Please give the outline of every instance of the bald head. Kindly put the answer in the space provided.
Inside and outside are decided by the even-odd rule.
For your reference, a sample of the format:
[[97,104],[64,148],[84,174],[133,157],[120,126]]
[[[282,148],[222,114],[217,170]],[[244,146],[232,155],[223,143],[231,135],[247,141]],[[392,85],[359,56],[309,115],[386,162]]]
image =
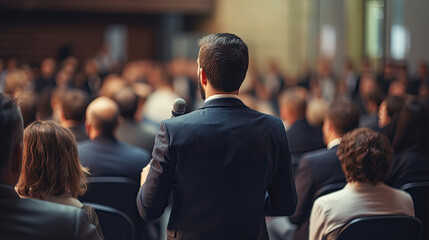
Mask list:
[[119,108],[117,104],[112,100],[106,97],[99,97],[90,103],[87,109],[86,114],[86,126],[88,135],[92,139],[96,137],[101,135],[108,136],[113,136],[113,133],[117,126],[119,122]]

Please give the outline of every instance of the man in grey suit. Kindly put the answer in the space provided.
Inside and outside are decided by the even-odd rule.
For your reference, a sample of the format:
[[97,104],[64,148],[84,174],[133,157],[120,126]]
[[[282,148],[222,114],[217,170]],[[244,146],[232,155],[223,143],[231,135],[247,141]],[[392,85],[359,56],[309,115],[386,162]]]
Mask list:
[[12,100],[0,94],[0,214],[0,239],[12,239],[16,240],[33,239],[75,239],[96,240],[101,238],[98,234],[95,226],[90,223],[86,212],[81,209],[69,206],[33,199],[21,199],[16,193],[13,187],[17,182],[21,171],[22,153],[23,123],[22,118],[16,103]]
[[168,239],[268,239],[264,215],[292,215],[297,201],[291,166],[291,158],[286,133],[282,121],[275,117],[257,112],[247,107],[238,97],[238,91],[245,77],[248,66],[248,47],[239,37],[232,34],[222,33],[208,35],[200,40],[200,50],[198,60],[198,71],[200,92],[205,102],[201,108],[185,115],[162,121],[156,138],[150,170],[146,180],[137,197],[137,202],[141,216],[148,220],[155,219],[162,214],[170,199],[172,199],[172,208],[167,231]]

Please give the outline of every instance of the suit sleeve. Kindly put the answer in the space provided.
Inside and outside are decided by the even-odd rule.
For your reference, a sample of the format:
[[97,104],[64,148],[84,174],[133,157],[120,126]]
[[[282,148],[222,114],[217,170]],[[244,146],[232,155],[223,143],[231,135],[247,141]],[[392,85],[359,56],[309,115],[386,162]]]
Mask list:
[[152,220],[162,215],[168,204],[169,197],[174,180],[175,168],[175,163],[172,159],[171,154],[168,131],[164,122],[162,121],[156,137],[152,156],[153,158],[150,165],[150,169],[145,184],[141,187],[137,196],[137,207],[142,218],[146,220]]
[[76,220],[75,227],[76,225],[75,234],[75,239],[80,240],[99,240],[103,239],[98,233],[96,226],[90,223],[88,215],[84,210],[78,209],[77,208],[76,215]]
[[296,188],[298,196],[298,202],[295,214],[289,217],[289,218],[292,223],[300,225],[307,220],[310,213],[312,200],[313,196],[312,185],[312,174],[309,166],[308,161],[304,156],[301,160],[297,170],[295,180],[296,178]]
[[282,127],[286,141],[283,147],[286,146],[285,151],[280,160],[278,161],[280,165],[275,174],[273,179],[270,184],[268,188],[268,195],[266,199],[265,210],[267,216],[278,216],[291,215],[295,212],[297,197],[291,164],[291,156],[288,145],[286,133],[282,123]]

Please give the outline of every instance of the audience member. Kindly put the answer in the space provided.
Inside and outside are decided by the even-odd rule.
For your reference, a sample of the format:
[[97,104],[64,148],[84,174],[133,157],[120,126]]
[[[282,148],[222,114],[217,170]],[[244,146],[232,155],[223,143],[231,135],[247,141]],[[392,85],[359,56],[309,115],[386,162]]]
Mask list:
[[306,154],[301,159],[295,176],[298,199],[298,203],[296,213],[289,218],[291,222],[297,225],[297,229],[295,230],[293,239],[308,239],[308,222],[313,201],[314,194],[321,188],[329,184],[345,182],[345,177],[340,165],[336,152],[341,141],[342,136],[358,126],[359,118],[359,109],[355,104],[347,100],[343,100],[332,103],[323,124],[323,134],[324,140],[328,148]]
[[391,143],[393,142],[394,133],[395,131],[395,127],[393,123],[392,125],[393,120],[398,118],[400,110],[404,104],[404,99],[400,97],[396,96],[390,96],[385,99],[380,105],[378,114],[379,120],[378,124],[381,132],[386,135]]
[[364,110],[365,108],[364,114],[362,114],[360,118],[359,127],[366,127],[371,129],[375,131],[379,131],[378,122],[378,110],[380,105],[384,98],[383,93],[376,82],[371,79],[367,79],[363,78],[360,86],[365,86],[369,89],[363,91],[363,95],[361,95],[363,102]]
[[80,143],[79,148],[79,158],[83,166],[88,167],[91,172],[91,176],[118,176],[127,177],[135,180],[139,183],[141,170],[150,162],[150,154],[144,150],[127,144],[117,140],[115,133],[120,121],[120,114],[118,105],[111,99],[104,97],[99,97],[89,104],[86,113],[86,131],[90,139]]
[[66,91],[62,97],[61,100],[59,119],[62,126],[69,129],[73,133],[75,137],[77,142],[83,141],[88,139],[87,133],[86,135],[84,125],[85,112],[90,100],[88,94],[80,90],[76,89],[72,89]]
[[38,116],[37,108],[38,98],[37,94],[33,92],[23,92],[17,96],[18,102],[19,107],[23,118],[24,124],[24,128],[26,127],[33,122],[37,120]]
[[154,65],[149,73],[148,78],[149,83],[156,89],[149,95],[144,107],[143,116],[143,120],[158,126],[161,121],[167,119],[171,117],[171,106],[175,99],[180,96],[174,92],[173,89],[172,83],[164,73],[161,65]]
[[306,118],[309,124],[311,125],[315,128],[321,131],[322,129],[323,121],[329,108],[329,106],[325,100],[321,98],[314,98],[309,101],[306,111]]
[[411,98],[402,108],[396,121],[394,124],[395,130],[392,144],[395,152],[389,173],[386,179],[386,183],[395,187],[400,187],[407,183],[423,181],[429,181],[429,160],[428,156],[429,136],[429,119],[427,111],[421,101],[416,98]]
[[316,200],[311,211],[309,239],[315,240],[330,239],[336,239],[342,227],[351,220],[360,216],[377,215],[403,215],[414,216],[414,211],[413,202],[409,194],[403,191],[386,186],[382,181],[386,175],[388,171],[393,152],[389,142],[386,137],[367,128],[360,128],[349,133],[344,136],[338,149],[338,156],[348,184],[341,190],[321,197]]
[[[0,235],[2,239],[14,239],[18,240],[31,239],[83,239],[92,240],[101,239],[97,232],[96,227],[88,221],[88,217],[84,211],[78,208],[29,198],[20,198],[14,190],[13,186],[15,186],[20,176],[22,160],[23,122],[17,104],[12,100],[0,94],[0,192]],[[54,174],[65,176],[55,168]],[[45,148],[40,148],[39,151],[48,151],[51,149]],[[24,157],[27,158],[27,152],[24,152]],[[43,181],[50,181],[46,177]]]
[[23,143],[23,158],[22,171],[16,188],[18,193],[21,197],[33,198],[76,207],[86,211],[92,224],[96,225],[99,236],[103,237],[100,227],[98,223],[98,218],[93,207],[82,204],[76,197],[84,194],[87,191],[85,174],[89,173],[81,166],[78,159],[77,146],[74,136],[71,132],[57,123],[50,121],[46,122],[40,121],[36,121],[27,127],[24,132]]
[[143,127],[139,123],[135,121],[135,115],[137,110],[138,104],[138,97],[130,87],[125,87],[114,95],[113,100],[115,100],[119,107],[123,121],[118,127],[117,134],[117,138],[121,141],[141,148],[147,150],[145,151],[151,152],[154,143],[155,135],[144,131]]
[[285,91],[280,98],[280,117],[288,127],[287,131],[288,139],[292,160],[293,169],[296,169],[300,158],[304,153],[323,148],[324,144],[323,145],[322,133],[318,131],[309,124],[305,118],[306,108],[306,103],[305,96],[300,96],[296,87]]
[[99,96],[104,97],[113,98],[116,92],[125,87],[126,83],[124,79],[119,76],[115,74],[110,74],[112,75],[109,75],[104,79],[100,89],[99,92]]
[[34,89],[37,93],[41,93],[44,91],[52,89],[55,87],[55,80],[54,78],[56,65],[56,61],[52,58],[47,58],[42,61],[42,62],[40,66],[40,72],[39,77],[35,79],[34,84]]

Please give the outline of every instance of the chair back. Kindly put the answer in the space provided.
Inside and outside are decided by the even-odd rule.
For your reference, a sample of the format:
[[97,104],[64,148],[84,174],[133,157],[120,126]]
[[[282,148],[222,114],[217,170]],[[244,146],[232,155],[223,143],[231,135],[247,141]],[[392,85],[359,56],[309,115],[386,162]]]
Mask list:
[[413,200],[414,205],[415,215],[421,222],[423,227],[423,239],[429,239],[429,182],[412,182],[414,183],[409,183],[402,186],[401,189],[405,190],[410,194]]
[[339,183],[334,183],[323,186],[323,187],[316,191],[313,197],[313,203],[317,198],[322,196],[339,190],[343,188],[346,184],[346,182],[337,182]]
[[147,224],[139,215],[136,203],[136,199],[139,189],[139,184],[136,180],[124,177],[88,177],[88,190],[85,195],[78,198],[82,202],[86,202],[104,205],[119,210],[129,217],[135,225],[137,230],[137,237],[144,239],[149,239],[150,235]]
[[136,235],[135,237],[136,231],[135,226],[132,220],[124,213],[116,209],[104,205],[92,203],[84,202],[85,205],[92,206],[96,212],[98,217],[100,226],[104,236],[105,240],[114,240],[118,239],[129,240],[136,240]]
[[390,216],[382,215],[370,216],[357,218],[348,223],[341,229],[337,240],[378,240],[382,239],[397,240],[421,240],[421,231],[422,229],[421,222],[416,218],[408,216],[388,215]]

